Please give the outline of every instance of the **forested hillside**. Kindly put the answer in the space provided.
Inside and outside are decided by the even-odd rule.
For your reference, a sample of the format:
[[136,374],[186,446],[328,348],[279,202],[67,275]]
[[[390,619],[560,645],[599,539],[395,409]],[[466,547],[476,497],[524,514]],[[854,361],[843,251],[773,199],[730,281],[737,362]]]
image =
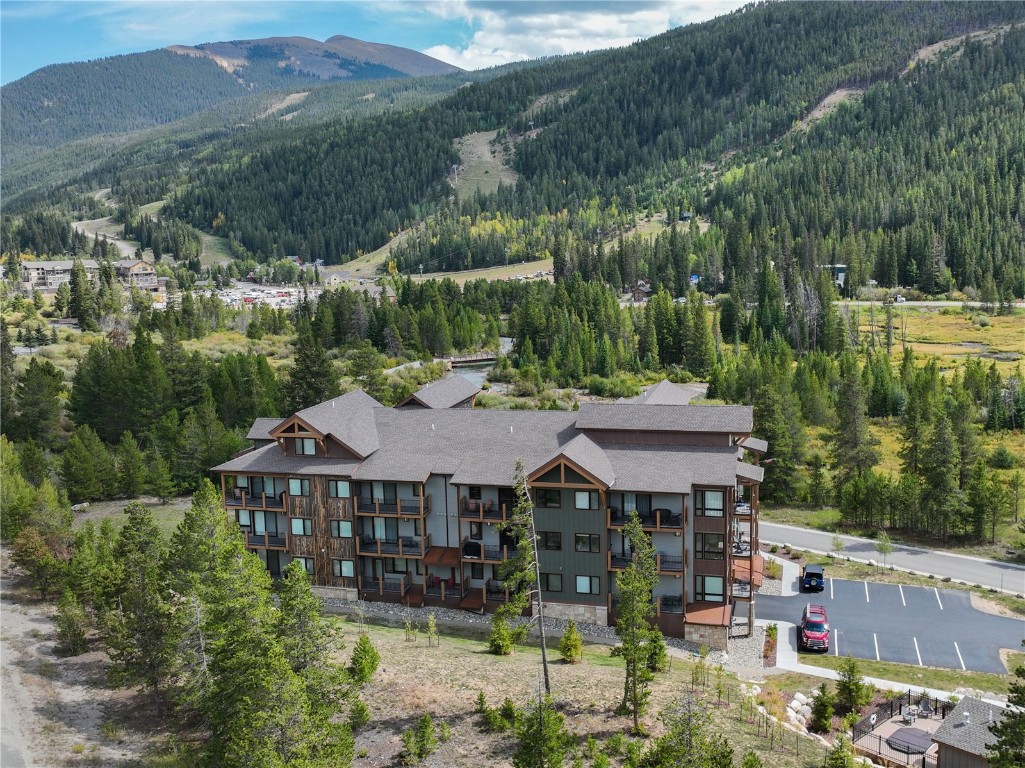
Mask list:
[[[719,163],[722,152],[756,152],[778,139],[821,98],[840,86],[866,86],[897,76],[920,45],[1024,15],[1020,5],[986,4],[770,4],[653,38],[625,49],[545,65],[464,90],[424,112],[377,122],[373,130],[358,125],[317,131],[292,144],[258,153],[247,162],[211,167],[177,197],[170,211],[205,229],[223,212],[223,232],[235,234],[245,248],[267,254],[275,242],[287,252],[306,252],[334,263],[376,246],[429,211],[423,204],[445,193],[444,174],[456,158],[449,144],[455,137],[477,130],[506,129],[514,168],[524,176],[513,195],[501,193],[474,206],[520,216],[585,208],[593,198],[601,212],[665,203],[669,191],[690,208],[702,205],[702,187],[696,171],[702,162]],[[297,206],[279,185],[287,178],[305,179],[301,193],[318,204]],[[397,154],[411,174],[389,175],[380,169]],[[362,192],[357,202],[336,191],[338,178]],[[529,110],[542,96],[562,92],[565,98],[552,98]],[[405,138],[400,147],[395,142],[396,131]]]

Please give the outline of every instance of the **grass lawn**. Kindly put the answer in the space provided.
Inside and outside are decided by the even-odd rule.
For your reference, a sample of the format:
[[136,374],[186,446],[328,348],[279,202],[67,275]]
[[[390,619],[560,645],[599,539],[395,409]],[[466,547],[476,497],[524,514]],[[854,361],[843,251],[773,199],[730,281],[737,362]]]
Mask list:
[[[163,535],[166,542],[182,520],[185,512],[191,505],[191,496],[174,498],[165,505],[153,498],[147,497],[139,499],[151,512],[155,523]],[[75,513],[74,526],[79,527],[89,519],[98,527],[102,520],[110,519],[116,532],[120,530],[128,518],[122,513],[132,500],[118,500],[114,501],[92,502],[85,510]]]
[[[1003,675],[910,665],[861,659],[856,660],[861,675],[885,680],[906,681],[912,689],[917,686],[952,691],[958,688],[969,687],[993,693],[1004,694],[1008,693],[1008,684],[1013,679],[1011,675]],[[801,653],[799,659],[801,663],[823,668],[838,670],[846,658],[832,655],[809,654]]]

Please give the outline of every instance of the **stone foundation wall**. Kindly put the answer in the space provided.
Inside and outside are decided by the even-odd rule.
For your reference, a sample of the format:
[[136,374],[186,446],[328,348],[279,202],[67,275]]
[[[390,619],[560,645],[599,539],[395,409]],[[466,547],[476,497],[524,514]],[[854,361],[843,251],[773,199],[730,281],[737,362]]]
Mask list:
[[608,626],[608,611],[606,606],[553,603],[545,602],[544,607],[545,616],[562,620],[572,619],[578,623],[588,623],[603,626]]
[[321,598],[338,600],[353,601],[358,600],[358,591],[354,588],[319,586],[311,586],[311,590],[313,594]]
[[689,641],[715,649],[723,650],[727,650],[728,638],[728,627],[720,626],[712,626],[687,623],[684,628],[685,632],[684,638]]

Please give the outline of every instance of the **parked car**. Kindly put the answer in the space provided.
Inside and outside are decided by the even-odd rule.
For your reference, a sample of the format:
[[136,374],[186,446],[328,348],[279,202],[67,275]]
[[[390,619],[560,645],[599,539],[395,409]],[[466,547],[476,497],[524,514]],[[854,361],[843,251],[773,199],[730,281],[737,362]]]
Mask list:
[[798,649],[806,651],[816,650],[828,653],[830,645],[830,632],[825,607],[808,603],[804,609],[800,625],[798,629]]
[[809,564],[805,565],[802,573],[801,586],[802,591],[822,591],[824,588],[824,568],[820,565]]
[[896,303],[904,303],[906,302],[906,298],[899,294],[895,296],[894,301]]

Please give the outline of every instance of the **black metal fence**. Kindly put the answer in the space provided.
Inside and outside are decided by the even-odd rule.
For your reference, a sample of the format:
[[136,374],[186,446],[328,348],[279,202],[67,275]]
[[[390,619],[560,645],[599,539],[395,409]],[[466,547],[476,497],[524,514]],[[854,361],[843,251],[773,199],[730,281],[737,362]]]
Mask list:
[[877,727],[894,718],[902,716],[906,706],[916,706],[919,711],[918,717],[928,717],[943,720],[954,707],[952,703],[921,694],[915,694],[910,690],[901,695],[877,705],[872,711],[852,727],[852,743],[858,751],[883,758],[889,764],[911,766],[915,768],[930,768],[936,765],[935,757],[919,753],[913,753],[896,748],[889,742],[893,742],[893,737],[883,737],[873,732]]

